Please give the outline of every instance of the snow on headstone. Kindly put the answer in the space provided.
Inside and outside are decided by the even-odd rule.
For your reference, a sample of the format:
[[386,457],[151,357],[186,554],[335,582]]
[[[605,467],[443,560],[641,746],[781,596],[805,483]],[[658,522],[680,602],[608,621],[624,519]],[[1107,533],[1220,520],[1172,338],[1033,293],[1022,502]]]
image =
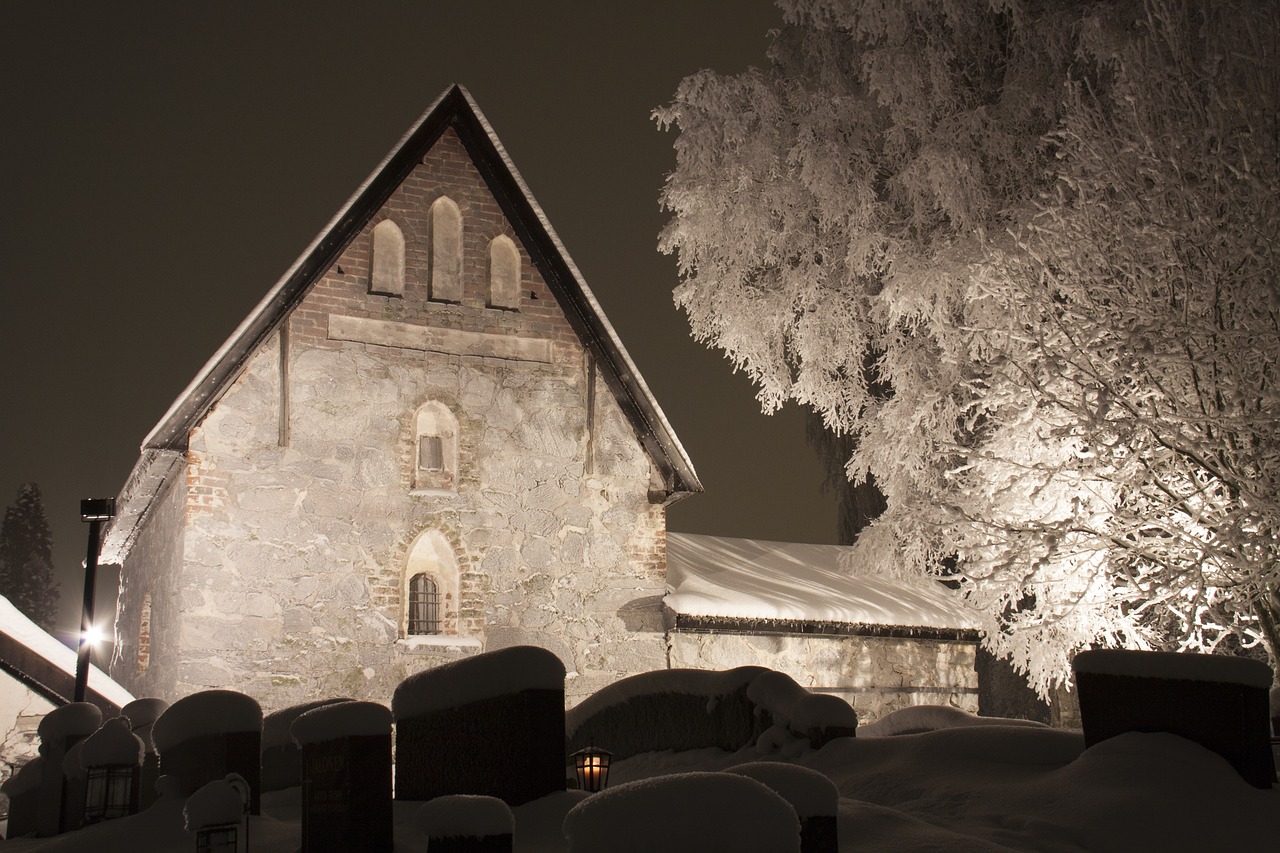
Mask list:
[[151,736],[154,723],[169,707],[169,703],[161,699],[148,697],[137,699],[126,704],[121,710],[121,715],[129,720],[134,734],[140,738],[144,745],[145,751],[139,781],[139,810],[146,809],[155,802],[159,795],[156,785],[159,777],[159,758]]
[[1116,650],[1089,650],[1076,655],[1073,664],[1086,745],[1090,747],[1109,738],[1129,732],[1168,732],[1195,742],[1225,758],[1248,783],[1267,790],[1276,780],[1275,759],[1270,746],[1269,691],[1274,680],[1270,668],[1259,661],[1222,655]]
[[264,792],[282,790],[300,785],[300,750],[291,733],[291,725],[301,715],[311,710],[325,705],[350,700],[334,698],[303,703],[277,710],[267,715],[263,721],[261,746],[262,752],[262,764],[261,783]]
[[300,775],[302,782],[302,853],[344,853],[357,849],[365,853],[390,853],[393,847],[392,774],[392,714],[385,706],[370,701],[346,701],[323,704],[299,715],[292,723],[291,735],[300,748]]
[[136,766],[141,764],[145,753],[145,747],[142,739],[133,732],[129,720],[122,715],[106,721],[92,734],[81,743],[79,758],[82,767],[86,769],[96,767],[130,765]]
[[420,806],[414,816],[414,824],[427,839],[427,850],[431,853],[462,853],[467,850],[508,851],[512,849],[515,822],[510,807],[503,801],[493,797],[473,795],[450,795],[436,798]]
[[182,796],[188,796],[205,784],[235,772],[244,778],[251,791],[250,812],[258,815],[260,806],[261,743],[262,712],[257,702],[245,694],[228,690],[209,690],[187,696],[173,703],[153,724],[152,739],[159,753],[160,773],[173,777],[171,781]]
[[871,723],[859,726],[858,737],[885,737],[919,733],[957,727],[1002,725],[1009,726],[1046,727],[1044,723],[1030,720],[1000,717],[983,717],[952,706],[934,705],[919,705],[898,709]]
[[807,739],[813,748],[819,748],[835,737],[854,736],[857,728],[857,716],[851,705],[836,696],[810,693],[785,674],[774,671],[766,671],[755,678],[747,689],[747,698],[768,712],[776,725],[785,726],[793,735]]
[[757,780],[728,773],[694,772],[666,775],[620,785],[583,800],[569,811],[562,827],[572,853],[649,853],[659,850],[669,853],[701,853],[708,850],[731,850],[735,853],[800,853],[800,824],[795,811],[782,797]]
[[195,833],[203,829],[238,824],[245,814],[246,806],[241,787],[232,777],[207,782],[188,797],[184,809],[184,828],[190,833]]
[[68,704],[54,709],[47,714],[38,726],[38,733],[41,741],[40,754],[45,757],[38,808],[37,833],[42,836],[53,836],[67,829],[63,806],[68,795],[64,765],[67,752],[84,738],[96,731],[102,721],[101,709],[91,703],[81,702]]
[[515,806],[563,789],[565,756],[564,665],[552,652],[538,647],[516,646],[470,657],[410,676],[397,687],[391,704],[396,723],[396,799],[427,800],[450,794],[494,795]]
[[794,764],[771,761],[756,761],[728,768],[726,772],[748,777],[764,784],[791,805],[800,821],[802,853],[838,853],[837,815],[839,792],[834,782],[821,772]]

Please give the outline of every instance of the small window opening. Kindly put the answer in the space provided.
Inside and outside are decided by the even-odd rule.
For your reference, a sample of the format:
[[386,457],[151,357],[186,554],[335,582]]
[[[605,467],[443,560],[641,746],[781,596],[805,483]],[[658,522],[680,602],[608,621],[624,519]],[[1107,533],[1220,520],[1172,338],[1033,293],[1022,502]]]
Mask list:
[[135,794],[138,784],[139,768],[135,765],[107,765],[88,768],[84,817],[86,824],[128,816],[134,812]]
[[419,573],[411,578],[410,585],[409,616],[407,634],[412,635],[428,635],[441,633],[440,602],[439,588],[434,579],[424,573]]
[[422,471],[442,471],[444,467],[444,444],[442,436],[432,435],[425,435],[420,437],[418,466]]

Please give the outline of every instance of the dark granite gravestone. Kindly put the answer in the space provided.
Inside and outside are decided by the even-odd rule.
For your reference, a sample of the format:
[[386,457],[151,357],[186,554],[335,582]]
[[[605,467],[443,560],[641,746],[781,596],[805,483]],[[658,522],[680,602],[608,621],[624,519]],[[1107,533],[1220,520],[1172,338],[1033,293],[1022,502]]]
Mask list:
[[292,723],[305,712],[330,704],[352,700],[335,698],[304,703],[284,708],[266,715],[263,722],[261,773],[261,782],[263,793],[301,786],[301,748],[293,739],[291,733]]
[[392,828],[392,760],[391,713],[377,703],[348,701],[322,705],[297,716],[290,728],[300,747],[300,772],[302,791],[302,853],[346,853],[357,850],[363,853],[391,853],[394,846]]
[[1224,757],[1251,786],[1268,789],[1275,783],[1276,769],[1269,741],[1268,692],[1272,679],[1271,669],[1257,660],[1224,656],[1140,651],[1096,650],[1079,653],[1073,662],[1086,747],[1126,732],[1166,732],[1186,738]]
[[553,653],[537,647],[517,646],[471,657],[414,675],[399,685],[392,702],[396,723],[396,798],[400,800],[430,800],[447,794],[492,795],[514,807],[564,789],[565,745],[564,666]]
[[[37,805],[37,835],[50,836],[59,834],[68,828],[64,817],[68,800],[67,782],[64,770],[64,761],[69,751],[84,738],[96,731],[101,723],[101,711],[93,704],[81,702],[68,704],[54,709],[45,716],[37,728],[41,740],[40,753],[43,758],[39,801]],[[78,790],[79,806],[73,807],[77,821],[82,813],[84,791],[81,786]]]
[[210,690],[190,695],[175,702],[156,720],[152,730],[152,739],[158,751],[160,775],[170,776],[174,792],[179,796],[189,796],[207,783],[221,780],[231,773],[239,774],[250,787],[250,814],[260,815],[261,710],[255,700],[236,691]]
[[427,840],[428,853],[510,853],[513,849],[514,818],[508,805],[500,799],[486,796],[468,795],[451,795],[438,798],[423,804],[415,814],[415,824]]
[[12,776],[3,783],[2,790],[9,798],[9,812],[5,838],[14,839],[35,834],[37,830],[38,812],[41,790],[43,757],[37,756],[30,761],[18,768]]

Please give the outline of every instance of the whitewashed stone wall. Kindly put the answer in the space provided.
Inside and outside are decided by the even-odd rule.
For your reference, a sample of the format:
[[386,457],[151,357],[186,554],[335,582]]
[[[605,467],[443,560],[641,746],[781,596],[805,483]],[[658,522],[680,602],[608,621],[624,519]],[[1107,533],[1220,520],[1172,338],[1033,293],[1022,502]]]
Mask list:
[[975,646],[972,642],[883,637],[676,632],[670,634],[670,665],[674,668],[726,669],[746,665],[759,665],[783,672],[811,691],[835,694],[852,705],[862,723],[871,722],[898,708],[926,704],[949,705],[976,713],[978,709],[978,682],[974,668]]

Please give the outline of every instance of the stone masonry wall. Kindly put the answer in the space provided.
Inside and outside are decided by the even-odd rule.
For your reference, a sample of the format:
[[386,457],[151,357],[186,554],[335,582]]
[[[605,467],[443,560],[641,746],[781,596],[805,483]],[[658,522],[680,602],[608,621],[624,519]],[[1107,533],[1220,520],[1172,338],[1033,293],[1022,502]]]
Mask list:
[[[179,579],[182,612],[175,694],[231,686],[250,693],[269,710],[309,699],[344,696],[387,702],[399,681],[415,671],[480,650],[527,642],[551,649],[566,663],[570,702],[624,675],[666,666],[661,609],[665,564],[665,511],[648,500],[651,462],[603,380],[597,382],[594,413],[587,412],[588,357],[522,245],[519,310],[487,308],[487,243],[499,234],[515,237],[450,130],[291,315],[286,380],[278,333],[251,358],[244,372],[190,437],[184,549]],[[463,295],[457,303],[431,302],[426,291],[429,204],[446,191],[463,212]],[[443,403],[457,420],[457,492],[414,490],[415,414],[428,401]],[[405,577],[412,554],[457,586],[447,603],[446,637],[405,638]],[[369,229],[389,216],[406,236],[404,296],[369,294]],[[287,437],[281,442],[282,388],[288,388]],[[473,356],[476,339],[508,357]]]
[[725,669],[746,665],[759,665],[783,672],[808,689],[840,696],[853,706],[861,723],[873,722],[891,711],[914,705],[945,704],[975,713],[978,709],[977,676],[974,667],[975,643],[878,637],[802,635],[710,634],[673,631],[670,637],[670,664],[672,668]]
[[[177,638],[179,629],[179,585],[188,494],[186,478],[180,474],[165,485],[164,491],[154,502],[149,516],[121,569],[115,628],[115,645],[109,670],[111,676],[138,697],[171,697],[178,677],[178,647],[176,642],[150,643],[152,637]],[[148,609],[148,630],[143,632],[143,614]],[[139,648],[144,641],[148,647],[140,657]]]

